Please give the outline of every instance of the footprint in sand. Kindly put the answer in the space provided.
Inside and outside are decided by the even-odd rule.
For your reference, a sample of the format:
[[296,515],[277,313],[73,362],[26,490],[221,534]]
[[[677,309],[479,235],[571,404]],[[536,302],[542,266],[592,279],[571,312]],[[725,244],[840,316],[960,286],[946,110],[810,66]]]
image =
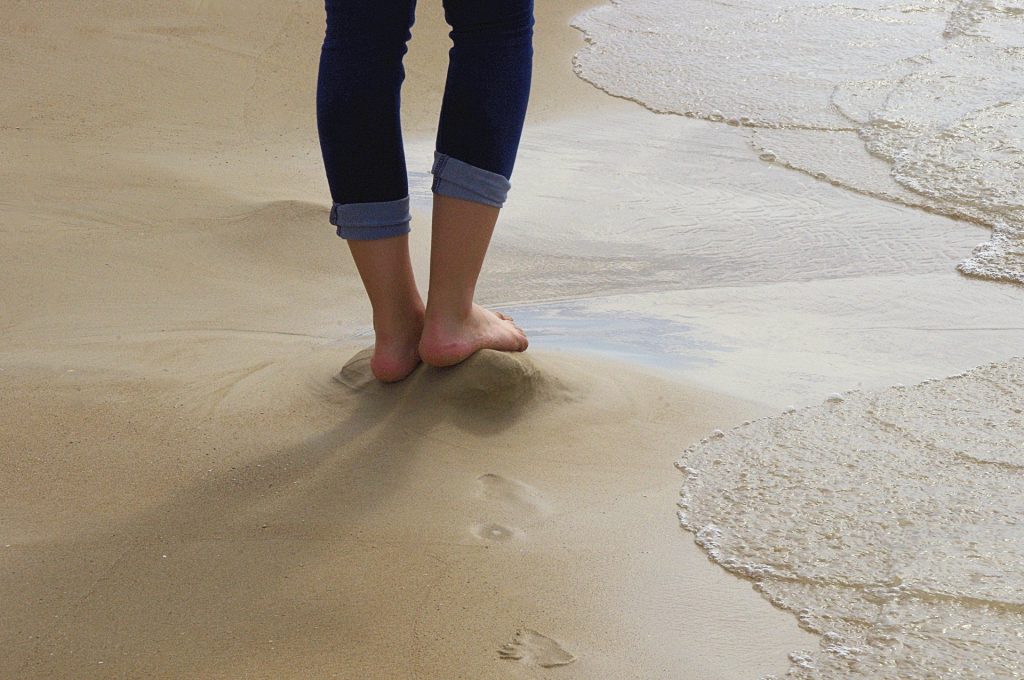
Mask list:
[[545,513],[548,509],[537,490],[519,481],[506,478],[500,475],[488,473],[478,477],[481,498],[500,503],[510,510],[530,514]]
[[548,668],[566,665],[575,661],[576,657],[561,647],[557,641],[531,629],[524,628],[517,630],[511,642],[504,645],[498,650],[499,657],[508,660],[520,661],[525,664]]
[[334,381],[354,390],[360,390],[376,383],[369,364],[373,354],[373,347],[369,347],[353,355],[346,363],[338,374],[334,377]]
[[472,533],[476,536],[481,539],[499,542],[507,541],[515,536],[515,530],[500,524],[489,523],[487,524],[478,524],[472,528]]
[[[512,522],[529,521],[538,515],[548,513],[548,507],[537,490],[521,482],[495,474],[490,473],[478,476],[479,490],[479,497],[488,502],[491,511],[503,522]],[[471,532],[478,538],[489,541],[502,542],[512,539],[523,532],[505,523],[495,522],[484,522],[471,527]]]

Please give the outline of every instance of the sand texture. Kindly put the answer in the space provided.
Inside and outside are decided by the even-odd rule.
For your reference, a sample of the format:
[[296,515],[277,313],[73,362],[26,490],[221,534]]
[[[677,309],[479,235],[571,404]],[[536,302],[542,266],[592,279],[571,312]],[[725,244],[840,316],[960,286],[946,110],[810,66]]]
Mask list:
[[[0,182],[3,247],[0,265],[0,457],[1,677],[390,678],[732,678],[785,669],[787,651],[814,641],[738,579],[713,566],[678,526],[673,512],[680,479],[670,464],[682,445],[764,407],[657,378],[611,361],[533,350],[521,357],[484,352],[454,370],[420,370],[403,384],[383,388],[367,373],[368,311],[349,255],[326,222],[328,200],[316,143],[312,97],[323,10],[307,3],[138,3],[86,2],[63,4],[8,3],[0,12],[5,27]],[[581,3],[538,6],[537,81],[531,114],[534,124],[580,115],[611,100],[572,76],[570,59],[581,38],[567,23]],[[412,144],[428,144],[441,94],[447,43],[438,4],[423,2],[409,59],[404,118]],[[421,193],[415,242],[420,267],[427,234]],[[482,294],[498,301],[502,257]]]
[[[480,300],[512,314],[532,337],[524,355],[483,352],[455,369],[419,369],[404,383],[383,387],[368,374],[369,308],[346,248],[327,221],[329,198],[317,144],[313,99],[324,12],[318,2],[6,2],[0,9],[0,234],[0,678],[27,678],[676,679],[733,680],[785,673],[793,652],[817,648],[820,640],[702,552],[675,516],[683,475],[672,466],[682,451],[712,431],[822,400],[830,392],[914,382],[1007,357],[1006,346],[1024,347],[1019,317],[1024,289],[963,279],[952,265],[987,233],[939,215],[853,193],[760,159],[748,138],[727,126],[655,113],[600,91],[574,74],[572,59],[585,40],[568,22],[592,2],[538,0],[534,91],[512,188],[479,287]],[[425,284],[430,208],[430,162],[449,44],[438,0],[420,0],[403,96],[417,279]]]

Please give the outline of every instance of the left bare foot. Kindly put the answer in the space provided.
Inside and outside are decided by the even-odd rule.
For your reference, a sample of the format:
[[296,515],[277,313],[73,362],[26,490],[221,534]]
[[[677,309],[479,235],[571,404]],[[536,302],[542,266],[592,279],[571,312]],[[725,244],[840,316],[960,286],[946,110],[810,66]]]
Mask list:
[[380,382],[391,383],[401,381],[413,372],[421,361],[418,349],[424,321],[423,311],[420,312],[398,327],[386,330],[375,327],[376,338],[373,356],[370,363],[372,373]]

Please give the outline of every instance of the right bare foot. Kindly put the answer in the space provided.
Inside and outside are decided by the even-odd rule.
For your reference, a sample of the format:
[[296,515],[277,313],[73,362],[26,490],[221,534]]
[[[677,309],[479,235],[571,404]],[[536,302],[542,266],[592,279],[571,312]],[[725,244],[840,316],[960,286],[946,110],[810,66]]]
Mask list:
[[474,304],[469,315],[465,319],[433,318],[428,308],[426,323],[419,344],[419,355],[425,363],[438,367],[450,366],[463,361],[481,349],[492,349],[502,351],[522,351],[527,349],[528,341],[524,332],[512,322],[510,318],[498,312],[494,312]]

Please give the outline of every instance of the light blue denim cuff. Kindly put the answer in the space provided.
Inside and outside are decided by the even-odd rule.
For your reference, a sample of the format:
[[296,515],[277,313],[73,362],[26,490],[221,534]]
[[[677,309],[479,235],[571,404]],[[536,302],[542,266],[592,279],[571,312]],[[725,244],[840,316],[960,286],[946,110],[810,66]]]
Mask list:
[[502,175],[469,164],[439,152],[434,151],[434,162],[431,172],[434,176],[432,191],[439,194],[502,208],[511,186],[509,180]]
[[411,213],[409,209],[410,201],[408,196],[394,201],[341,204],[335,203],[330,212],[330,223],[337,227],[337,235],[343,239],[360,240],[380,239],[404,235],[410,232]]

